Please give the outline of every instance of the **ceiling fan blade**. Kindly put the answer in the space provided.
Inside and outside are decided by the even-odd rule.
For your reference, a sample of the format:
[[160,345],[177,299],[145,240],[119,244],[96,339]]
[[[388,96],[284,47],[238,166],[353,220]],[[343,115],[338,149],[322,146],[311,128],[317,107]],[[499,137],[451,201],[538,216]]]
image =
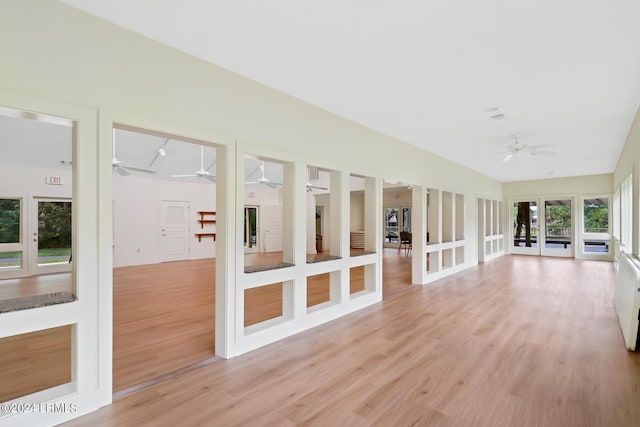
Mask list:
[[130,175],[126,170],[119,166],[117,166],[113,168],[116,172],[122,176],[126,176]]
[[529,150],[528,154],[531,156],[542,155],[552,155],[557,153],[547,150]]
[[537,150],[543,148],[549,148],[555,146],[554,144],[538,144],[536,145],[529,145],[526,147],[530,150]]
[[192,177],[196,177],[199,175],[193,174],[180,174],[176,175],[171,175],[172,178],[183,178]]
[[506,162],[510,161],[513,158],[514,154],[512,153],[508,153],[504,159],[503,158],[502,162]]
[[216,177],[211,175],[208,175],[203,177],[210,181],[215,182],[216,182]]
[[260,166],[257,166],[257,167],[253,169],[250,173],[245,176],[245,179],[248,179],[250,177],[256,172],[260,169]]
[[282,183],[278,183],[267,181],[255,181],[251,182],[245,182],[245,185],[255,185],[260,184],[276,189],[284,185]]
[[157,172],[156,170],[148,169],[140,167],[125,165],[120,165],[119,168],[136,171],[151,174],[156,174]]
[[322,187],[309,184],[307,184],[307,188],[313,189],[324,190],[328,190],[328,188],[326,187]]

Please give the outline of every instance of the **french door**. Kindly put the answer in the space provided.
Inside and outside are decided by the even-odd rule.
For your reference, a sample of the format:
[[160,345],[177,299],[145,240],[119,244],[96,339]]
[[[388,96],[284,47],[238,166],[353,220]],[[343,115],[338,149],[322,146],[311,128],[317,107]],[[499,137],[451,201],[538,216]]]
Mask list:
[[541,255],[546,256],[574,257],[574,217],[573,198],[565,197],[567,198],[543,199],[541,206],[544,210],[544,225],[542,235],[544,239],[541,245]]
[[400,232],[404,231],[411,232],[411,207],[388,207],[384,209],[383,221],[384,220],[383,228],[384,238],[384,247],[390,247],[397,248],[400,244]]
[[511,213],[513,229],[511,242],[513,254],[573,257],[575,236],[573,224],[575,223],[574,197],[559,197],[557,198],[533,198],[516,200],[511,203]]
[[41,274],[65,272],[71,271],[72,255],[72,203],[70,198],[46,198],[34,197],[29,200],[28,237],[27,243],[28,247],[28,275],[37,275]]

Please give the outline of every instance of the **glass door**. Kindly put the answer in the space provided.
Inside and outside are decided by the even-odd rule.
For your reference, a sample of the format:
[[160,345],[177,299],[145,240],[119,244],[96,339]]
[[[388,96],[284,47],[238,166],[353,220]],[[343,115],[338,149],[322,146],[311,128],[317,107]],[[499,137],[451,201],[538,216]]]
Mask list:
[[27,270],[24,267],[25,262],[23,242],[21,238],[22,232],[22,218],[21,199],[17,198],[6,198],[0,197],[0,277],[17,277],[24,274],[23,270]]
[[543,232],[544,238],[541,250],[542,255],[549,256],[559,256],[572,257],[574,253],[573,212],[572,206],[574,201],[570,198],[563,198],[559,199],[550,199],[544,200],[544,228]]
[[71,271],[72,253],[72,203],[70,199],[51,199],[35,198],[31,201],[35,206],[31,211],[35,216],[32,220],[31,235],[30,268],[31,274],[44,274],[49,273]]
[[399,224],[400,220],[399,212],[398,208],[384,208],[384,247],[397,247],[399,244]]
[[515,201],[512,206],[513,228],[512,253],[517,254],[536,255],[540,255],[538,215],[538,200],[523,200],[521,201]]
[[245,253],[258,253],[258,206],[245,206],[244,211],[244,249]]
[[411,232],[411,207],[401,207],[399,208],[384,208],[384,227],[383,231],[384,235],[384,247],[398,248],[400,244],[400,232]]

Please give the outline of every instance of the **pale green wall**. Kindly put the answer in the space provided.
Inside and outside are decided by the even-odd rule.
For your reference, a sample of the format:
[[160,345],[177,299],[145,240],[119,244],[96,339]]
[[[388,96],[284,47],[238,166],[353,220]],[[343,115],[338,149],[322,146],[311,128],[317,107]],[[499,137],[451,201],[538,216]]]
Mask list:
[[505,199],[509,197],[528,196],[545,196],[575,194],[612,193],[613,174],[601,174],[595,175],[560,178],[537,180],[514,182],[504,183],[503,189]]
[[455,181],[458,191],[479,192],[498,198],[502,193],[501,183],[456,164],[339,117],[205,62],[125,30],[55,1],[0,1],[0,49],[2,60],[0,71],[0,86],[9,90],[45,97],[56,101],[94,107],[104,106],[146,115],[226,135],[237,140],[305,154],[311,159],[325,160],[340,167],[356,171],[366,162],[367,170],[377,170],[379,176],[426,184],[432,187],[449,187]]
[[632,173],[634,166],[640,162],[640,108],[636,115],[628,134],[627,139],[617,163],[613,181],[614,188],[617,188],[620,184],[628,175]]

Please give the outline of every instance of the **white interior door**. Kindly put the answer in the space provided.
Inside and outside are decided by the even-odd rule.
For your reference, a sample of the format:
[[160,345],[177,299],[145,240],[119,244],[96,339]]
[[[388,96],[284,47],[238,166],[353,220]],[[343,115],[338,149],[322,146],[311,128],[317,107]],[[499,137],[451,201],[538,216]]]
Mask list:
[[264,252],[279,252],[283,250],[283,210],[282,205],[265,205],[262,209],[263,214],[262,216],[263,224],[262,228],[264,231],[263,236]]
[[185,260],[189,259],[189,234],[190,230],[189,223],[189,213],[190,209],[189,202],[181,201],[160,201],[160,225],[159,248],[159,257],[161,262],[176,261]]

